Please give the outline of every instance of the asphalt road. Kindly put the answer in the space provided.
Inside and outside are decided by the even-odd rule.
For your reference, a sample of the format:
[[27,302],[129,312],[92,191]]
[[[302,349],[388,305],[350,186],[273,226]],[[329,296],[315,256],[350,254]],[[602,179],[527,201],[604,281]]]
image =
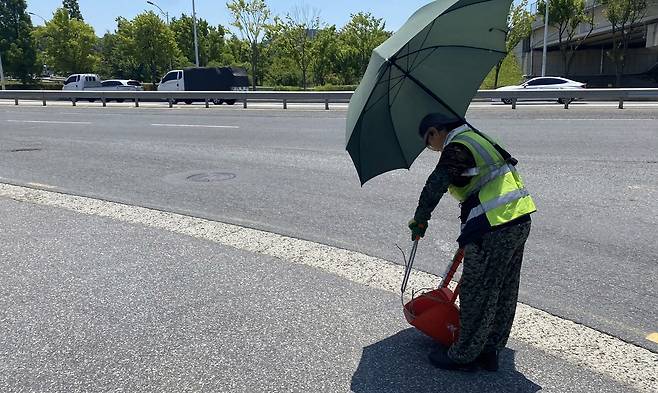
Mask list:
[[304,266],[164,230],[0,197],[0,243],[0,391],[8,393],[23,392],[334,392],[515,392],[628,392],[631,387],[616,382],[614,372],[592,372],[591,365],[571,363],[513,339],[502,354],[500,372],[470,374],[435,370],[426,359],[432,341],[407,325],[401,317],[399,299],[396,293],[370,288],[308,266]]
[[[0,181],[40,187],[184,213],[252,227],[341,247],[398,262],[402,261],[394,245],[409,246],[406,223],[412,215],[421,189],[437,158],[434,152],[424,153],[410,171],[398,171],[375,179],[361,188],[344,146],[344,111],[301,111],[180,108],[173,110],[150,108],[49,107],[45,108],[1,106],[0,117]],[[519,168],[538,205],[523,271],[521,301],[551,313],[584,324],[658,352],[658,346],[645,338],[658,329],[655,301],[658,294],[658,243],[655,235],[658,218],[658,139],[656,110],[636,108],[619,111],[611,108],[575,106],[567,112],[558,106],[526,105],[514,111],[502,106],[479,106],[468,113],[473,124],[504,141],[520,162]],[[458,226],[456,202],[447,199],[440,204],[419,252],[417,266],[432,272],[441,273],[455,247]],[[192,182],[188,178],[199,173],[220,173],[213,182]]]

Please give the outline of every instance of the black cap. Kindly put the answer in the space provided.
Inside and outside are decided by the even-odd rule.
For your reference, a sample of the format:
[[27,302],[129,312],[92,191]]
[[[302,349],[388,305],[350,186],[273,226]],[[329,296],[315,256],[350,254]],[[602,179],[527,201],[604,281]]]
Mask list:
[[425,116],[421,122],[419,126],[418,132],[421,139],[424,139],[425,135],[430,127],[434,127],[438,129],[447,128],[445,129],[451,130],[460,126],[466,124],[464,120],[454,116],[450,116],[440,113],[433,113]]

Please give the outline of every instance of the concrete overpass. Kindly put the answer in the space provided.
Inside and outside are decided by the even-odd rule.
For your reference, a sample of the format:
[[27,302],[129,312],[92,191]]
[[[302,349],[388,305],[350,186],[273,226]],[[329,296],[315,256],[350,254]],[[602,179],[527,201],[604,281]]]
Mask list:
[[[596,2],[588,0],[587,11],[594,14],[594,26],[589,36],[581,45],[576,53],[568,76],[596,87],[612,87],[615,80],[615,65],[609,53],[613,44],[612,28],[604,13],[604,7]],[[632,39],[626,54],[627,58],[622,83],[624,87],[658,87],[658,1],[649,6],[645,15],[634,27]],[[541,76],[544,29],[543,18],[538,18],[533,24],[531,37],[523,42],[517,49],[517,56],[520,60],[524,74],[530,76]],[[559,47],[558,30],[554,27],[549,25],[546,75],[562,76],[566,75]],[[580,40],[590,32],[590,24],[580,24],[572,41]],[[533,11],[537,8],[536,3],[532,5]]]

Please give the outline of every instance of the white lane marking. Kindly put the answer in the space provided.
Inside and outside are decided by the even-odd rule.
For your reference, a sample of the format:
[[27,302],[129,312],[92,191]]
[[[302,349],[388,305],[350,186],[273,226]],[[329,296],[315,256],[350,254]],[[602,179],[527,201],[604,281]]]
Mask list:
[[[106,217],[116,220],[170,231],[214,242],[241,250],[275,257],[285,261],[314,267],[372,288],[398,293],[403,271],[402,266],[377,258],[356,252],[253,229],[171,213],[117,203],[0,183],[0,196],[27,203],[55,207],[90,215]],[[574,322],[560,318],[519,302],[512,334],[513,338],[544,352],[579,367],[586,368],[637,390],[647,392],[655,392],[658,369],[658,354]],[[437,276],[419,271],[413,271],[411,281],[416,288],[434,287],[441,280]]]
[[620,118],[579,118],[573,119],[561,118],[557,119],[543,118],[536,119],[528,119],[526,120],[539,121],[625,121],[623,122],[632,121],[657,121],[658,119],[642,118],[634,118],[630,119]]
[[41,183],[33,182],[28,182],[27,184],[31,186],[33,186],[39,188],[55,189],[57,187]]
[[27,123],[48,124],[72,124],[85,125],[89,125],[93,123],[89,122],[85,122],[65,121],[51,121],[29,120],[6,120],[7,122],[18,123]]
[[[580,102],[575,104],[574,103],[570,104],[570,109],[604,108],[618,108],[618,102],[600,103],[596,103]],[[521,109],[542,108],[553,108],[561,110],[564,110],[563,105],[549,102],[544,104],[522,103],[517,104],[517,110]],[[653,108],[658,106],[658,103],[652,102],[625,102],[624,104],[626,109],[633,108],[637,109],[648,108]],[[511,105],[507,105],[498,103],[475,102],[470,104],[470,107],[485,108],[507,108],[512,110]]]
[[212,125],[203,125],[183,124],[151,124],[151,126],[162,127],[177,127],[198,128],[220,128],[237,129],[240,127],[238,126],[234,126]]

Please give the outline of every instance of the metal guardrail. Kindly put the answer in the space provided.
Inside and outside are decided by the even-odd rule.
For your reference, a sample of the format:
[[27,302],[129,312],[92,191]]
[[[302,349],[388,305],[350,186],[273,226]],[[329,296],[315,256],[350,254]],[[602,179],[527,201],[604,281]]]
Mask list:
[[[348,103],[354,92],[261,92],[257,91],[225,92],[200,91],[196,92],[132,92],[110,91],[59,91],[37,90],[5,90],[0,92],[0,99],[13,99],[16,105],[22,100],[32,100],[41,101],[45,107],[48,100],[64,100],[71,101],[74,106],[78,100],[100,101],[104,107],[111,100],[120,100],[132,102],[138,107],[140,102],[149,101],[167,102],[171,108],[175,103],[189,101],[204,102],[207,108],[212,103],[220,100],[242,102],[244,108],[248,108],[248,102],[258,101],[263,102],[281,102],[285,110],[289,103],[325,103],[325,109],[329,109],[330,103]],[[513,90],[509,91],[493,90],[481,90],[476,94],[475,99],[506,100],[515,109],[518,101],[527,99],[548,100],[561,100],[566,110],[572,101],[576,99],[619,102],[619,108],[623,109],[624,101],[639,100],[658,101],[658,88],[638,88],[636,89],[582,89],[564,90],[560,89],[542,90]]]
[[570,103],[574,100],[615,101],[619,102],[619,109],[623,109],[625,101],[639,100],[654,101],[658,101],[658,88],[605,89],[591,88],[593,89],[570,89],[532,90],[534,89],[505,91],[497,90],[484,90],[478,91],[476,98],[482,99],[509,100],[514,110],[519,100],[561,100],[566,110]]
[[13,99],[16,106],[20,100],[31,100],[42,101],[44,107],[48,101],[59,100],[71,101],[74,106],[77,101],[100,101],[105,107],[109,101],[121,100],[133,102],[137,108],[140,102],[153,101],[168,102],[170,108],[177,102],[204,102],[207,108],[210,103],[221,101],[232,101],[241,102],[246,109],[249,101],[272,102],[281,102],[286,110],[288,103],[325,103],[325,109],[329,109],[330,103],[348,103],[354,92],[259,92],[247,91],[237,92],[229,91],[225,92],[207,91],[181,92],[177,91],[167,92],[83,91],[5,90],[0,92],[0,99]]

